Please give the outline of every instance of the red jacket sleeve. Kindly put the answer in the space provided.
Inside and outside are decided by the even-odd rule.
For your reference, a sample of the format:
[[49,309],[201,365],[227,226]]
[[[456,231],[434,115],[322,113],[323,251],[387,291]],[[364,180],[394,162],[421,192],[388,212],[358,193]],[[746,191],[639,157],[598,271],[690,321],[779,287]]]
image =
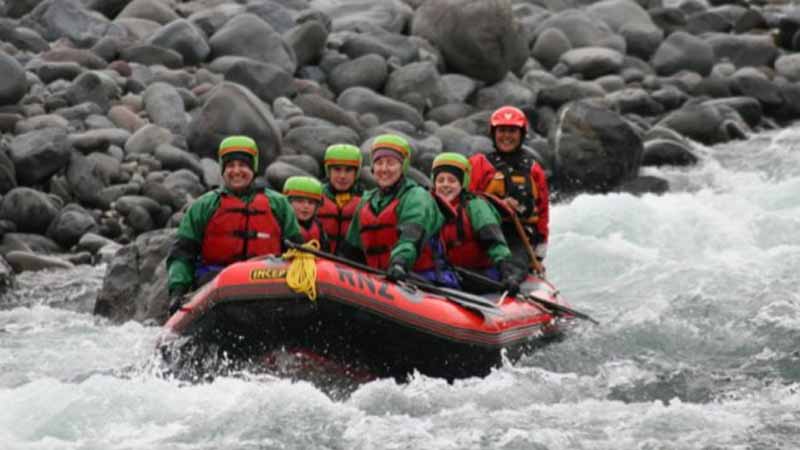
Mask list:
[[483,153],[477,153],[469,158],[472,169],[471,169],[469,190],[475,192],[485,192],[486,188],[493,177],[495,172],[494,168]]
[[536,206],[539,218],[537,224],[537,229],[539,233],[543,238],[544,242],[548,242],[549,234],[549,190],[546,175],[539,163],[534,163],[531,168],[531,176],[536,187],[538,194],[537,202]]

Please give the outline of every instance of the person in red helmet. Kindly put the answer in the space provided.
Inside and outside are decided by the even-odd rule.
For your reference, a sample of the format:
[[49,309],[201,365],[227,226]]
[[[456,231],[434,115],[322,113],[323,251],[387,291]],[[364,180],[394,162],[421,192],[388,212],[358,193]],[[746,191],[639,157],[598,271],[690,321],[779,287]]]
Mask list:
[[[508,209],[515,212],[540,263],[546,258],[549,232],[549,191],[546,176],[541,166],[528,151],[522,148],[522,144],[527,134],[529,126],[527,117],[522,110],[512,106],[503,106],[495,111],[490,117],[489,126],[490,135],[496,151],[488,154],[477,153],[470,158],[472,168],[470,190],[490,194],[500,199]],[[503,230],[513,254],[514,260],[527,266],[531,265],[528,254],[512,220],[508,217],[504,217]]]

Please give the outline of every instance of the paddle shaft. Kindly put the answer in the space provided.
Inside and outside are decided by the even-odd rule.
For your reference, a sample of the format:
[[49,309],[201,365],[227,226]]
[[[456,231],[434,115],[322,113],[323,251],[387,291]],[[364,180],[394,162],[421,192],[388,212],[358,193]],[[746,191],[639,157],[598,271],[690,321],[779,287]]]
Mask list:
[[[587,320],[599,325],[599,322],[588,315],[557,303],[528,294],[529,295],[522,294],[524,298],[535,303],[547,309],[558,312],[566,313],[582,319]],[[471,277],[481,282],[501,290],[503,289],[503,285],[499,282],[476,272],[460,267],[454,266],[454,270],[461,274]]]
[[514,224],[516,230],[530,259],[531,268],[537,273],[543,276],[545,272],[543,267],[539,261],[531,244],[527,234],[522,225],[519,218],[515,212],[509,215]]

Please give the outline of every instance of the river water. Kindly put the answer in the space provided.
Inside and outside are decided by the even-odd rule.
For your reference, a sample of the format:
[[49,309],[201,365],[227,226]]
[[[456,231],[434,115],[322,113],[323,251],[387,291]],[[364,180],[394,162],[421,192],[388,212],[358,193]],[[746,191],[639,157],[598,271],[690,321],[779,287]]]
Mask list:
[[751,140],[698,149],[702,162],[691,168],[647,169],[670,180],[673,192],[662,196],[584,195],[553,208],[549,276],[576,308],[602,321],[600,327],[582,323],[565,338],[483,377],[453,382],[414,375],[406,384],[385,378],[361,384],[343,395],[308,382],[245,373],[191,386],[159,375],[152,368],[152,349],[159,330],[157,324],[112,324],[91,315],[94,297],[101,286],[104,267],[80,267],[71,271],[21,274],[17,287],[0,298],[0,448],[5,449],[517,449],[788,449],[800,446],[800,184],[800,127],[752,136]]

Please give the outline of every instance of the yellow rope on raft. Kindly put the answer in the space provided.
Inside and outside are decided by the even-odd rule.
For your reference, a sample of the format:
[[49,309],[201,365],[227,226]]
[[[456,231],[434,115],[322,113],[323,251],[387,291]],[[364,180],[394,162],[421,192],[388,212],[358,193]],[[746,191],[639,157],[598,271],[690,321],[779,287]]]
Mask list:
[[[298,293],[305,293],[311,301],[315,301],[317,297],[316,282],[317,274],[315,257],[313,254],[296,249],[290,249],[282,255],[282,259],[291,260],[286,276],[286,281],[289,288]],[[302,247],[319,250],[321,244],[316,240],[312,240],[302,245]]]

